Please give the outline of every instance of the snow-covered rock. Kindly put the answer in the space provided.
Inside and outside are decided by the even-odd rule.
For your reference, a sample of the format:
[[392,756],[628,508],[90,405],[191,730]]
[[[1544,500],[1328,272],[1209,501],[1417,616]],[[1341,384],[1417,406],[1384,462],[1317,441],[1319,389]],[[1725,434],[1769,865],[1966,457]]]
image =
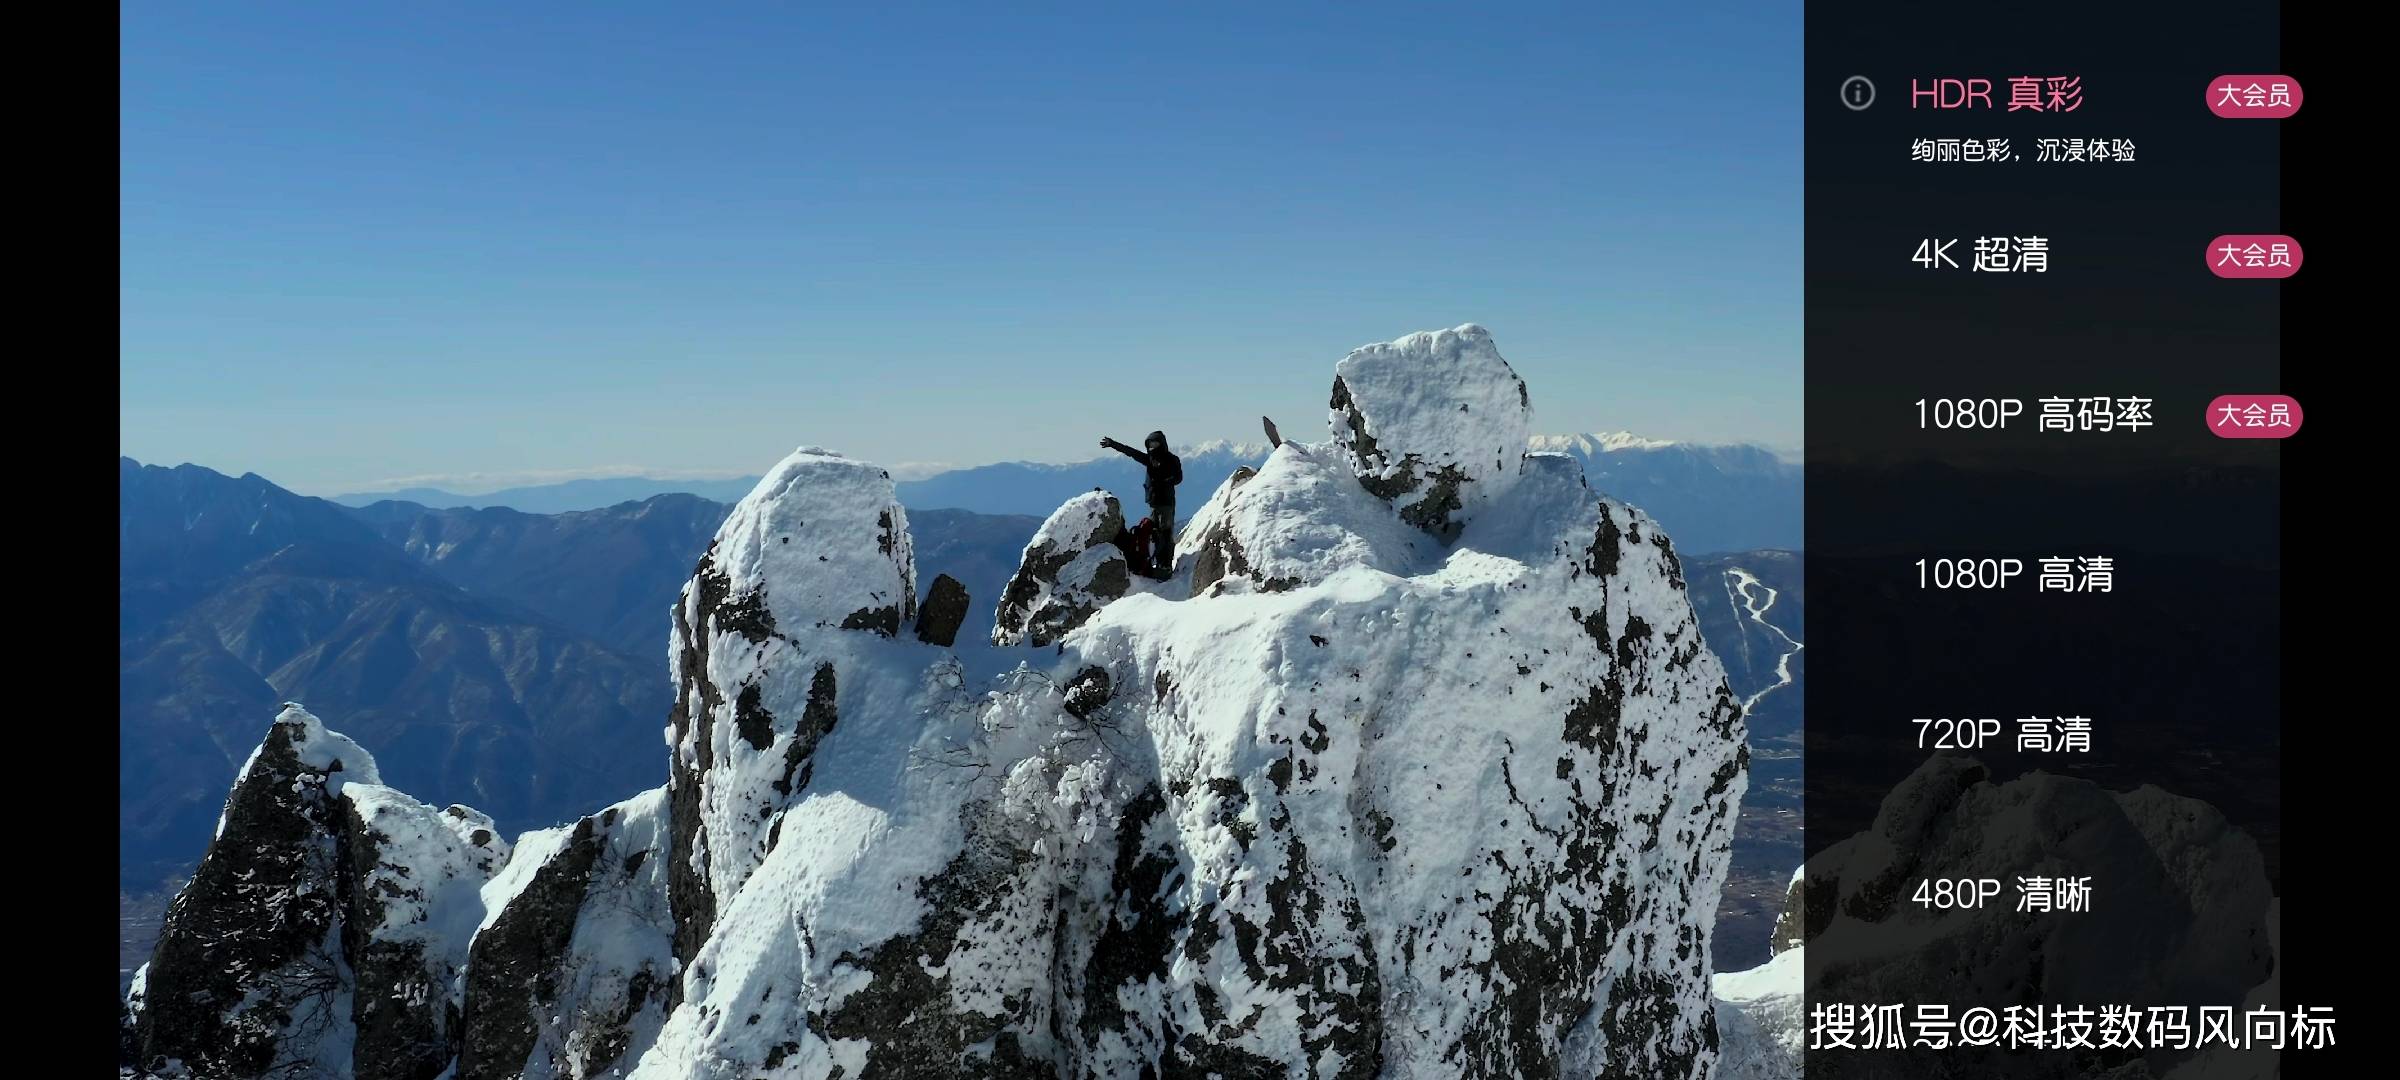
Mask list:
[[1764,965],[1745,971],[1716,974],[1712,979],[1720,1054],[1714,1080],[1801,1080],[1804,1070],[1804,997],[1805,949],[1797,947],[1775,953]]
[[563,1080],[621,1075],[650,1045],[662,1023],[675,968],[667,884],[668,820],[666,791],[660,787],[565,826],[529,833],[519,841],[517,857],[483,889],[484,921],[474,929],[463,999],[464,1040],[454,1080]]
[[1174,946],[1082,998],[1139,1002],[1080,1051],[1104,1075],[1170,1057],[1300,1065],[1306,1075],[1487,1076],[1567,1074],[1694,1075],[1708,1062],[1707,932],[1726,863],[1733,808],[1747,776],[1737,709],[1697,635],[1672,552],[1639,515],[1591,496],[1571,470],[1538,466],[1510,504],[1469,524],[1453,549],[1372,543],[1394,524],[1390,507],[1314,481],[1332,447],[1286,444],[1232,499],[1285,498],[1283,514],[1315,518],[1336,541],[1289,544],[1289,586],[1228,590],[1180,605],[1146,594],[1112,604],[1065,644],[1070,661],[1108,668],[1125,722],[1145,730],[1141,754],[1116,766],[1130,788],[1160,801],[1148,819],[1126,812],[1116,866],[1155,864],[1178,881],[1116,922]]
[[1348,455],[1357,478],[1373,493],[1392,502],[1405,520],[1448,541],[1479,504],[1505,497],[1528,445],[1532,411],[1527,387],[1497,351],[1486,328],[1469,323],[1449,330],[1420,332],[1390,342],[1361,346],[1337,365],[1330,404],[1334,441]]
[[[1709,938],[1748,768],[1741,711],[1701,638],[1673,547],[1645,514],[1594,494],[1571,458],[1523,453],[1525,393],[1479,329],[1468,327],[1360,351],[1342,364],[1333,440],[1283,443],[1252,475],[1226,481],[1192,521],[1194,587],[1131,588],[1112,539],[1123,513],[1105,493],[1071,500],[1028,547],[1011,636],[1046,646],[988,688],[968,686],[960,656],[913,633],[914,553],[888,475],[820,450],[794,453],[734,510],[672,612],[669,784],[566,827],[525,834],[473,897],[448,886],[404,908],[425,911],[427,972],[465,951],[455,1076],[797,1077],[1706,1077],[1717,1058]],[[151,1016],[162,988],[164,966],[136,981]],[[264,1038],[276,1050],[316,1047],[278,1028]],[[446,828],[392,800],[391,820]],[[309,854],[306,829],[269,845]],[[421,836],[429,860],[458,853]]]
[[126,1065],[147,1076],[257,1076],[291,1072],[371,1078],[430,1078],[448,1067],[458,1047],[456,983],[470,933],[482,915],[480,888],[510,855],[488,817],[462,806],[437,811],[380,784],[373,757],[296,704],[288,704],[239,773],[210,849],[169,910],[156,950],[129,999]]
[[[747,634],[767,634],[809,625],[871,630],[889,638],[914,616],[916,584],[912,537],[889,475],[882,468],[815,447],[800,448],[763,476],[750,496],[739,502],[719,531],[684,600],[728,605],[723,615]],[[769,581],[785,586],[770,610],[758,604]],[[772,620],[775,611],[786,616],[781,624]],[[796,621],[802,611],[811,622]]]
[[[1973,757],[1944,752],[1929,759],[1886,796],[1871,827],[1818,853],[1796,878],[1774,935],[1774,957],[1759,969],[1716,976],[1715,991],[1727,1080],[1798,1080],[1804,997],[1852,1004],[1943,1002],[1958,1008],[2039,1002],[2069,1005],[2152,1004],[2248,1006],[2279,1003],[2275,949],[2276,909],[2257,844],[2206,803],[2150,787],[2114,793],[2086,780],[2036,771],[1998,784]],[[1992,878],[2014,886],[2020,876],[2076,876],[2102,870],[2090,910],[2062,913],[2022,912],[2006,901],[1971,910],[1938,910],[1909,901],[1921,881]],[[2247,1077],[2274,1075],[2273,1056],[2220,1050],[2204,1054],[2155,1053],[2111,1076]],[[1862,1057],[1876,1076],[1918,1076],[1982,1064],[1959,1053],[1911,1050]],[[2072,1054],[2018,1054],[2006,1058],[2012,1077],[2083,1076],[2089,1063]]]
[[457,982],[466,965],[468,942],[484,914],[481,889],[510,856],[510,845],[496,837],[490,817],[461,805],[437,810],[387,786],[351,783],[340,790],[350,814],[346,834],[349,902],[343,929],[344,951],[356,989],[352,996],[356,1040],[353,1062],[355,1077],[433,1077],[449,1066],[459,1047]]
[[[1806,905],[1827,910],[1824,927],[1809,935],[1827,991],[1853,1001],[1887,1000],[1874,992],[1942,980],[1970,1000],[2019,1000],[2026,991],[2061,1000],[2235,1003],[2267,976],[2272,962],[2263,921],[2272,897],[2259,847],[2208,804],[2151,787],[2114,793],[2086,780],[2038,771],[1998,784],[1974,758],[1945,753],[1930,759],[1887,796],[1871,829],[1822,851],[1807,867]],[[1932,878],[1994,878],[2013,885],[2020,875],[2084,875],[2106,867],[2105,899],[2086,911],[2043,917],[2037,934],[2011,905],[1995,904],[1973,911],[1938,911],[1907,901],[1915,882]],[[1963,985],[1945,965],[1954,954],[1980,957]],[[2165,913],[2178,913],[2176,933],[2161,933]]]
[[[1406,516],[1416,503],[1362,485],[1349,445],[1285,443],[1253,477],[1223,485],[1191,527],[1223,531],[1224,579],[1181,600],[1172,589],[1136,591],[1080,613],[1041,668],[1025,667],[981,701],[957,686],[955,660],[914,643],[853,642],[827,630],[738,646],[718,634],[684,699],[723,702],[759,683],[768,739],[756,748],[721,737],[672,782],[678,865],[707,870],[711,914],[701,941],[679,933],[684,995],[636,1076],[1310,1075],[1321,1076],[1703,1075],[1714,1057],[1708,937],[1747,764],[1737,704],[1698,635],[1673,549],[1645,516],[1592,494],[1567,458],[1497,459],[1396,450],[1390,460],[1436,483],[1480,484],[1472,513]],[[1056,512],[1027,551],[1044,601],[1122,522],[1102,494]],[[1355,366],[1371,389],[1361,428],[1405,437],[1435,407],[1407,400],[1407,377],[1381,357]],[[724,803],[680,791],[753,790],[794,768],[808,778],[785,797]],[[1457,380],[1419,380],[1451,411]],[[1413,355],[1453,359],[1477,349],[1429,345]],[[765,600],[808,591],[769,580]],[[1521,414],[1504,444],[1523,446]]]
[[731,512],[672,612],[670,658],[676,669],[676,694],[667,729],[674,836],[669,871],[677,956],[688,957],[710,933],[719,899],[735,893],[774,842],[781,812],[809,786],[814,748],[837,721],[836,688],[854,699],[876,700],[887,691],[889,664],[877,660],[913,613],[915,569],[906,518],[884,470],[815,448],[802,448],[785,459]]
[[[767,474],[726,520],[675,608],[670,651],[678,672],[667,732],[672,838],[666,879],[674,912],[674,955],[688,961],[713,928],[719,903],[737,893],[780,838],[783,811],[802,799],[817,768],[816,747],[845,718],[863,714],[864,739],[884,739],[873,754],[898,759],[912,741],[907,710],[923,659],[948,653],[894,634],[914,611],[914,557],[905,515],[884,470],[816,449],[800,449]],[[670,985],[670,1002],[678,1001],[685,982]]]
[[1384,501],[1369,492],[1352,473],[1345,454],[1330,445],[1286,442],[1269,456],[1254,476],[1230,478],[1187,522],[1183,535],[1194,538],[1177,562],[1191,571],[1191,590],[1200,595],[1221,581],[1240,579],[1261,592],[1279,592],[1317,583],[1350,566],[1369,566],[1404,572],[1441,548],[1440,542],[1402,519]]
[[1126,594],[1131,585],[1131,572],[1123,553],[1111,541],[1126,527],[1119,500],[1103,491],[1092,491],[1069,500],[1050,515],[1027,544],[1019,568],[1006,587],[998,607],[992,638],[993,644],[1047,646],[1087,620],[1101,606]]
[[1802,928],[1805,924],[1805,870],[1795,869],[1770,942],[1770,961],[1746,971],[1719,973],[1711,978],[1721,1053],[1714,1080],[1800,1080],[1803,1074],[1805,952]]

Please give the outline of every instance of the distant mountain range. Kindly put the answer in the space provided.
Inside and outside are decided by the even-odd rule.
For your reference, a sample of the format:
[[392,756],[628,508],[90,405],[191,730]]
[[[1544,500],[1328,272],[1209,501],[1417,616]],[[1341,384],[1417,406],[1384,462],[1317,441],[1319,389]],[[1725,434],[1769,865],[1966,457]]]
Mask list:
[[[139,892],[188,869],[211,834],[225,786],[283,700],[299,700],[372,739],[386,777],[419,785],[427,796],[485,806],[511,831],[575,818],[665,774],[655,747],[668,707],[667,612],[731,506],[683,493],[562,514],[434,507],[390,500],[352,509],[289,492],[252,473],[236,478],[193,465],[166,468],[120,459],[120,887]],[[924,579],[947,572],[967,586],[976,604],[961,638],[987,637],[997,597],[1040,519],[933,510],[911,515]],[[982,674],[1001,662],[977,651],[970,669]]]
[[603,803],[626,784],[651,784],[664,777],[654,746],[669,699],[657,659],[637,661],[505,597],[475,593],[414,558],[356,515],[321,500],[294,495],[252,474],[234,478],[193,466],[166,469],[122,459],[120,473],[120,867],[124,885],[139,888],[178,871],[200,853],[214,826],[223,788],[283,700],[299,698],[341,715],[385,752],[386,769],[459,799],[482,799],[514,826],[541,824]]
[[598,509],[647,499],[662,494],[688,494],[730,506],[749,493],[758,476],[710,480],[627,477],[579,479],[549,484],[514,487],[481,494],[463,495],[431,487],[413,487],[384,492],[344,494],[332,497],[329,501],[348,507],[363,507],[382,502],[400,502],[436,509],[499,507],[531,514],[555,514]]
[[[1644,509],[1664,524],[1686,552],[1742,551],[1766,548],[1798,549],[1803,546],[1800,466],[1758,446],[1686,444],[1615,433],[1535,437],[1529,448],[1577,457],[1596,489]],[[1098,487],[1138,500],[1139,467],[1112,453],[1075,463],[1006,462],[955,470],[897,484],[902,502],[913,511],[948,509],[990,515],[1044,516],[1072,496]],[[466,496],[430,489],[338,496],[331,501],[356,508],[394,499],[433,508],[503,507],[527,513],[550,514],[594,509],[676,492],[730,504],[748,493],[758,478],[700,481],[627,477],[580,480]],[[1238,467],[1262,462],[1268,446],[1218,440],[1182,449],[1185,474],[1181,506],[1195,508]]]
[[668,632],[667,611],[731,506],[688,494],[670,494],[598,509],[553,514],[522,512],[513,508],[438,509],[407,502],[380,502],[352,513],[416,562],[468,591],[509,603],[643,663],[662,663]]

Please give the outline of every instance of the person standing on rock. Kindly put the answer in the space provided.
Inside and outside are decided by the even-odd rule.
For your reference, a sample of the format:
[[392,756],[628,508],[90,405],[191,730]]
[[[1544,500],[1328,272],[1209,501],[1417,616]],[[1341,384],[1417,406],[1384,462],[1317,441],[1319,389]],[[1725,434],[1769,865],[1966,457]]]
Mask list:
[[1153,524],[1152,534],[1155,551],[1150,576],[1161,581],[1171,577],[1173,570],[1173,541],[1175,530],[1175,490],[1182,480],[1181,460],[1170,451],[1163,431],[1153,431],[1145,438],[1144,449],[1139,450],[1104,435],[1099,442],[1102,446],[1122,453],[1142,464],[1145,470],[1143,490]]

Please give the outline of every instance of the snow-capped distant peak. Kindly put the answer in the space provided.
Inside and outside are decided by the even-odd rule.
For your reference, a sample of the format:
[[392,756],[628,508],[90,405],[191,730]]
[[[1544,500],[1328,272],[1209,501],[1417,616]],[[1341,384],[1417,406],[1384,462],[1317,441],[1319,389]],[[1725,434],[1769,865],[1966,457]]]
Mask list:
[[1228,439],[1217,438],[1190,445],[1181,452],[1181,456],[1198,457],[1220,454],[1243,460],[1263,458],[1271,448],[1263,442],[1239,442]]
[[1680,445],[1674,440],[1655,439],[1629,432],[1617,431],[1560,435],[1535,435],[1528,440],[1529,449],[1536,452],[1558,452],[1590,454],[1619,452],[1633,450],[1658,450]]

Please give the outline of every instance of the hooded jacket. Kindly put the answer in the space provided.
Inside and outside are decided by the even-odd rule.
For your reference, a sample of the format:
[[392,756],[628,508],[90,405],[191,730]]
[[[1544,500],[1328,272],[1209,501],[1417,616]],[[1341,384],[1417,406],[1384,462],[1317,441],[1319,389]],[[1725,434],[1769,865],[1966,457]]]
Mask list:
[[1145,470],[1143,493],[1147,504],[1153,507],[1171,505],[1175,502],[1175,490],[1183,478],[1179,458],[1169,450],[1163,432],[1153,431],[1145,440],[1145,449],[1137,450],[1109,439],[1109,446],[1141,463]]

